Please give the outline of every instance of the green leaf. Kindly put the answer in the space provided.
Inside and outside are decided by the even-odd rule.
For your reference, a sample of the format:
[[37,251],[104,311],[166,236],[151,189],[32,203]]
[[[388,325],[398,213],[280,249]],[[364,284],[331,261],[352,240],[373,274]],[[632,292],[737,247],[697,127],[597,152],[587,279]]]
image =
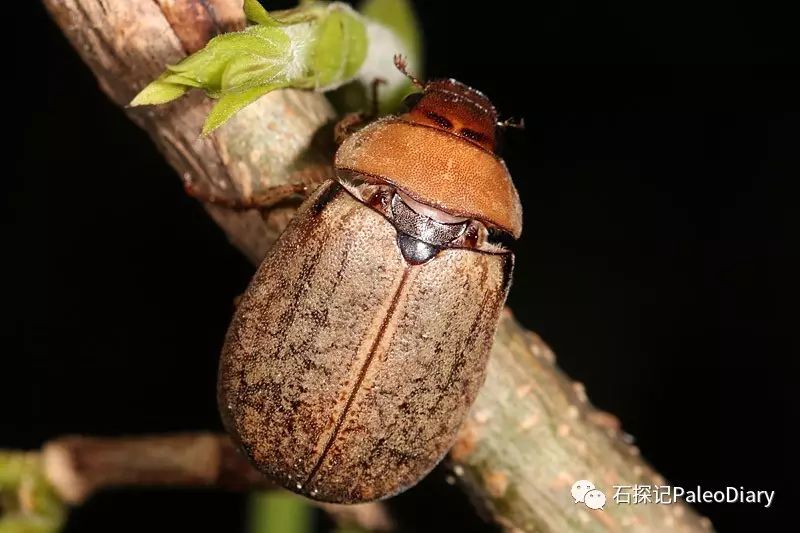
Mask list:
[[134,107],[144,105],[163,104],[179,98],[188,90],[188,86],[168,82],[161,79],[157,79],[146,86],[143,90],[138,93],[130,103],[130,106]]
[[285,84],[277,84],[275,85],[265,85],[256,87],[240,92],[231,93],[221,96],[209,114],[203,128],[202,135],[205,136],[211,133],[230,119],[236,113],[262,96],[273,90],[287,85]]
[[324,10],[323,6],[317,0],[313,0],[306,2],[301,1],[299,7],[278,11],[272,16],[265,10],[258,0],[245,0],[244,5],[245,17],[250,21],[265,26],[284,26],[313,20],[317,18]]
[[341,14],[333,13],[324,19],[317,33],[317,41],[312,54],[311,66],[316,75],[317,81],[320,86],[326,86],[337,77],[343,58],[343,48],[339,46],[343,39],[344,31]]
[[362,21],[358,19],[356,14],[345,6],[336,5],[322,21],[317,32],[317,41],[312,52],[310,66],[320,88],[336,83],[340,83],[347,80],[355,75],[366,57],[368,43],[366,29]]
[[244,1],[246,17],[257,24],[242,31],[216,36],[202,49],[174,65],[167,66],[165,72],[133,100],[132,105],[164,103],[178,97],[190,88],[200,88],[210,97],[219,99],[205,125],[202,134],[208,134],[221,125],[235,113],[269,91],[284,87],[329,90],[352,80],[360,71],[367,55],[368,39],[365,19],[345,3],[305,2],[299,8],[269,14],[257,0]]
[[280,23],[268,14],[265,8],[260,4],[258,0],[244,0],[244,12],[247,19],[248,20],[260,25],[271,26],[279,25]]
[[346,50],[344,60],[343,71],[341,75],[342,80],[348,80],[356,75],[363,63],[366,57],[368,49],[368,41],[366,29],[364,22],[346,12],[343,21],[344,34],[343,36],[344,40],[342,44]]
[[255,60],[251,57],[244,56],[233,59],[229,62],[223,73],[222,79],[223,95],[232,92],[238,92],[258,86],[273,84],[277,79],[286,80],[285,69],[285,65],[279,62],[275,62]]
[[[167,67],[170,73],[163,79],[172,83],[180,83],[205,89],[210,95],[215,96],[231,91],[239,91],[256,85],[270,82],[272,77],[278,77],[291,59],[291,42],[284,30],[278,27],[252,26],[243,31],[221,35],[211,40],[204,48],[175,65]],[[252,76],[242,74],[252,72]]]

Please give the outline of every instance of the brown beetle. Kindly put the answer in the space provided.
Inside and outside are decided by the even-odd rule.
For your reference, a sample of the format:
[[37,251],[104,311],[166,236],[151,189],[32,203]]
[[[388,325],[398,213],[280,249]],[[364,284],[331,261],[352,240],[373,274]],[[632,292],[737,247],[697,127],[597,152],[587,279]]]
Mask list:
[[263,262],[238,307],[230,326],[221,360],[217,397],[225,424],[257,468],[283,486],[310,497],[328,502],[353,503],[388,497],[414,484],[439,462],[450,446],[482,383],[496,325],[508,291],[514,256],[494,239],[504,233],[516,238],[521,232],[521,205],[504,162],[495,153],[497,114],[485,95],[453,79],[428,82],[406,114],[377,120],[347,138],[336,153],[337,179],[324,182],[306,202]]

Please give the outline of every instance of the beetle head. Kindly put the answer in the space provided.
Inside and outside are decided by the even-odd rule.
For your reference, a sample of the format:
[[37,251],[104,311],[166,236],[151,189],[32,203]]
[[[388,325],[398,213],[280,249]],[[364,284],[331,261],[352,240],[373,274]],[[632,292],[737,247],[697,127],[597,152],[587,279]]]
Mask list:
[[482,93],[454,79],[443,79],[428,82],[423,85],[423,91],[409,96],[406,101],[411,109],[400,117],[408,121],[426,125],[446,131],[463,138],[493,153],[496,149],[497,112],[489,99]]
[[407,71],[407,64],[403,56],[395,55],[394,60],[395,66],[410,79],[413,84],[421,88],[422,92],[409,94],[404,101],[410,109],[400,117],[406,121],[422,124],[446,131],[469,141],[492,153],[496,153],[496,129],[498,125],[497,113],[491,101],[482,93],[452,78],[422,82]]

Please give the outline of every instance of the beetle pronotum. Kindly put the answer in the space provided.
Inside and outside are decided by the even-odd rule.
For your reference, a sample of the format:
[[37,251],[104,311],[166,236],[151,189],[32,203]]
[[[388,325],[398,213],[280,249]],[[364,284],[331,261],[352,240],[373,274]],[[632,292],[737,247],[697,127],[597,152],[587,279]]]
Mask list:
[[225,425],[258,469],[285,487],[320,501],[352,503],[388,497],[414,484],[442,460],[482,383],[496,326],[510,283],[514,255],[495,240],[502,232],[516,238],[521,232],[521,205],[504,162],[495,154],[496,112],[487,96],[450,78],[426,83],[407,113],[378,120],[347,137],[335,155],[336,178],[323,183],[301,206],[296,216],[265,259],[240,302],[229,329],[221,359],[217,396]]

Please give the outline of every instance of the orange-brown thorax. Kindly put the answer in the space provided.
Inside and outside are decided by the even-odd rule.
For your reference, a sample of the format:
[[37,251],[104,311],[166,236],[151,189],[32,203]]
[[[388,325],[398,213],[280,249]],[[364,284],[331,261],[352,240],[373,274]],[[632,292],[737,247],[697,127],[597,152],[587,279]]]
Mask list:
[[418,100],[409,111],[401,116],[404,120],[430,126],[450,132],[466,139],[493,153],[496,149],[497,113],[490,100],[482,93],[454,79],[432,81],[426,84]]
[[496,153],[497,113],[488,98],[481,93],[457,81],[451,79],[429,82],[409,111],[399,116],[385,117],[370,124],[346,138],[336,153],[335,166],[341,178],[348,174],[357,174],[367,182],[389,184],[416,201],[453,216],[474,219],[519,238],[522,228],[522,210],[518,195],[504,162]]

